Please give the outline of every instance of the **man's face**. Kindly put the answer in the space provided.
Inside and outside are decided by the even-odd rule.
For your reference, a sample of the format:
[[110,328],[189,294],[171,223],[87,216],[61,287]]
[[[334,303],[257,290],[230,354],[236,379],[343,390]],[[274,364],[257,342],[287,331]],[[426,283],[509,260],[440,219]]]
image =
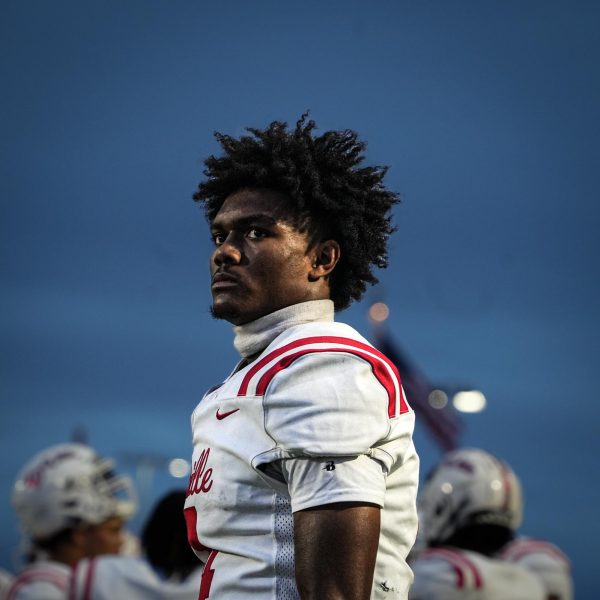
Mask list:
[[240,190],[227,198],[212,223],[211,231],[215,246],[210,262],[212,282],[213,315],[237,325],[243,324],[290,305],[309,300],[321,298],[319,286],[311,285],[309,275],[314,257],[309,250],[309,236],[307,232],[300,232],[294,224],[294,214],[287,199],[277,193],[264,190]]
[[123,542],[123,520],[118,517],[113,517],[99,524],[86,527],[84,531],[84,555],[88,557],[92,557],[105,554],[118,554]]

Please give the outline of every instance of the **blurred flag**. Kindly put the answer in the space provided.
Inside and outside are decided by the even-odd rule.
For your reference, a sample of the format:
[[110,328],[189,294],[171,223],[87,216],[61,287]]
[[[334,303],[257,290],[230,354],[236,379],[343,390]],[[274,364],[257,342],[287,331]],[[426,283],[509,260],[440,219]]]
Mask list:
[[385,328],[380,328],[376,333],[375,346],[395,364],[399,371],[405,393],[408,401],[414,410],[417,417],[424,423],[428,430],[442,450],[446,452],[457,448],[459,444],[459,438],[462,426],[457,416],[448,405],[442,408],[434,408],[429,401],[429,396],[435,388],[426,377],[396,344],[392,342],[390,335]]

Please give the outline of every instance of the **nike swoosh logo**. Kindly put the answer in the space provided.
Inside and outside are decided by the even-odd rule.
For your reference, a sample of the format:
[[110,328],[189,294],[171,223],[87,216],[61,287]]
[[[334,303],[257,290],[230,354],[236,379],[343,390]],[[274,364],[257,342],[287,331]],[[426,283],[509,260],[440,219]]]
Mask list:
[[235,413],[241,409],[237,408],[223,413],[219,413],[219,409],[217,409],[216,414],[216,418],[219,420],[225,419],[227,417]]

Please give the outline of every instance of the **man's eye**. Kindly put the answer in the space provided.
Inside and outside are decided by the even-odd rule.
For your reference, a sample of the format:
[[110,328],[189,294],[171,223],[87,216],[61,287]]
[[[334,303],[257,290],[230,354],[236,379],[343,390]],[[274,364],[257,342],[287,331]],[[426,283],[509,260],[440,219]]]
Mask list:
[[219,246],[223,243],[224,239],[224,235],[219,233],[213,233],[212,236],[213,243],[217,246]]
[[247,237],[251,239],[261,239],[265,237],[266,237],[266,233],[264,230],[256,228],[250,228],[247,233]]

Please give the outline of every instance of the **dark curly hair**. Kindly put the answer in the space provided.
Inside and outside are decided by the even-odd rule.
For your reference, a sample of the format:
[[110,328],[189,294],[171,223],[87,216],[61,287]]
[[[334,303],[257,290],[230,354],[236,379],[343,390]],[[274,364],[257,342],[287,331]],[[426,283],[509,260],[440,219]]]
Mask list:
[[331,276],[331,297],[337,311],[348,307],[353,300],[359,300],[365,292],[367,283],[372,285],[378,282],[371,267],[386,268],[388,263],[387,246],[389,235],[396,229],[391,225],[390,208],[399,201],[399,195],[383,187],[383,181],[388,167],[376,166],[360,166],[364,159],[365,142],[359,140],[357,133],[351,130],[329,131],[319,136],[312,135],[317,124],[304,113],[293,130],[289,130],[286,122],[274,121],[266,129],[246,128],[251,135],[243,135],[238,139],[216,132],[215,136],[225,153],[218,157],[212,155],[205,160],[204,175],[208,178],[200,184],[193,198],[203,203],[207,220],[212,222],[227,197],[240,189],[269,189],[285,194],[296,206],[299,217],[307,218],[309,230],[323,239],[335,239],[341,247],[341,257]]
[[174,580],[183,581],[195,569],[202,565],[188,544],[187,531],[183,508],[186,496],[185,490],[173,490],[162,497],[154,507],[144,526],[141,536],[141,543],[149,563],[166,577]]

